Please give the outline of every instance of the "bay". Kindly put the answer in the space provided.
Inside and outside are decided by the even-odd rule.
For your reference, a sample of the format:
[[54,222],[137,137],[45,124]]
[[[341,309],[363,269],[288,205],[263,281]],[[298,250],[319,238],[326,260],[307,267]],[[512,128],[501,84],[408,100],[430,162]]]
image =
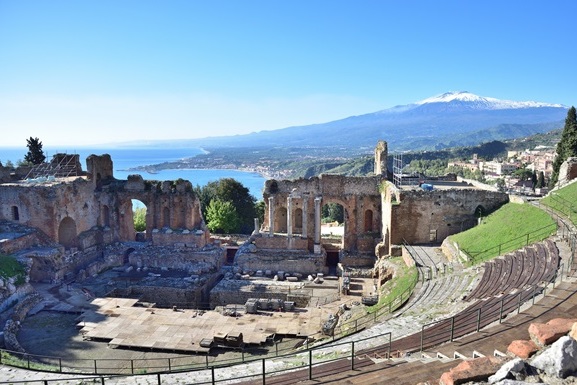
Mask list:
[[[204,186],[210,182],[225,178],[233,178],[249,189],[250,193],[258,200],[262,200],[262,192],[266,178],[257,173],[227,169],[172,169],[162,170],[153,174],[143,171],[127,171],[131,168],[178,160],[201,154],[204,150],[196,148],[149,148],[145,147],[135,148],[94,148],[60,149],[45,147],[44,151],[48,161],[54,154],[59,152],[73,154],[79,154],[83,169],[86,170],[86,158],[92,154],[100,155],[105,154],[110,154],[113,162],[114,177],[118,179],[125,179],[132,174],[140,174],[146,180],[175,180],[180,178],[191,181],[192,185]],[[3,165],[9,160],[15,164],[24,158],[28,148],[0,147],[0,161]]]

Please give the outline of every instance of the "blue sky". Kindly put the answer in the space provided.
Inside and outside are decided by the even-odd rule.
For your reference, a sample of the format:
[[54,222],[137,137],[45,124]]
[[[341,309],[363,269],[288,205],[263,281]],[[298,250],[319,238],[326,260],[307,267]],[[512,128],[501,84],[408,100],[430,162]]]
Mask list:
[[330,121],[418,101],[448,91],[465,90],[483,96],[522,101],[528,100],[575,105],[576,29],[577,1],[393,1],[379,0],[349,1],[329,0],[253,1],[249,0],[173,1],[122,0],[118,1],[0,0],[0,146],[24,146],[27,136],[39,137],[45,146],[88,145],[139,140],[190,138],[247,133]]

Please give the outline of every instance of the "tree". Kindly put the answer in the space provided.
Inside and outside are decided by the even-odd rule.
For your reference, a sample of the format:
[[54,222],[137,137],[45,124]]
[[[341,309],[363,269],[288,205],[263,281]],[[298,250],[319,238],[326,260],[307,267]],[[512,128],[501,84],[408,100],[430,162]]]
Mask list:
[[559,171],[562,163],[570,157],[577,156],[577,115],[575,107],[573,105],[568,111],[564,128],[561,135],[561,138],[557,145],[556,151],[557,155],[553,164],[553,170],[549,185],[552,187],[557,183],[559,175]]
[[42,147],[42,143],[38,138],[34,138],[30,137],[27,141],[28,152],[25,156],[24,160],[29,163],[35,165],[40,164],[44,162],[46,158],[43,152]]
[[234,206],[231,201],[222,201],[218,199],[212,199],[209,204],[206,211],[207,226],[211,232],[222,233],[232,233],[238,228],[240,219]]
[[133,218],[135,231],[140,232],[145,231],[146,229],[146,208],[144,207],[139,207],[134,210]]
[[254,218],[258,216],[255,207],[256,199],[251,195],[248,189],[239,182],[232,178],[223,178],[217,181],[209,183],[203,187],[197,186],[194,190],[200,201],[202,213],[206,220],[208,213],[208,208],[213,200],[219,200],[225,202],[230,202],[236,210],[239,220],[236,227],[230,231],[236,233],[251,234],[254,228]]
[[340,223],[340,224],[344,222],[344,212],[343,208],[340,204],[336,203],[327,203],[322,208],[322,218],[323,222],[336,222]]
[[263,200],[259,200],[261,201],[256,202],[255,207],[256,217],[258,218],[259,222],[259,224],[262,224],[264,221],[265,207],[266,209],[265,203]]
[[545,181],[544,172],[542,171],[540,171],[538,175],[537,181],[536,188],[541,188],[545,187]]

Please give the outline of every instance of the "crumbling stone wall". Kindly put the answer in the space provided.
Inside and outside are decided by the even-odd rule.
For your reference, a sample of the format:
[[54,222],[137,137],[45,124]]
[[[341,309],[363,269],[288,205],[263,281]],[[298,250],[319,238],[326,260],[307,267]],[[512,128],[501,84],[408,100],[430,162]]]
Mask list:
[[129,254],[128,258],[130,264],[138,268],[161,268],[169,266],[173,269],[185,270],[192,274],[198,275],[217,272],[223,264],[226,257],[224,248],[211,248],[204,251],[185,247],[155,247],[140,248]]
[[390,183],[386,183],[383,188],[383,232],[386,238],[384,242],[389,249],[394,245],[400,245],[405,241],[412,244],[435,242],[440,242],[448,236],[468,229],[476,225],[479,209],[484,213],[492,211],[509,201],[508,195],[504,193],[473,188],[455,188],[444,190],[426,191],[418,188],[410,190],[400,190]]
[[140,175],[132,175],[125,181],[114,180],[112,173],[112,162],[109,155],[97,156],[92,154],[87,160],[90,172],[88,178],[78,178],[71,182],[56,181],[49,183],[20,183],[0,184],[0,220],[12,221],[40,229],[54,241],[62,244],[68,248],[78,248],[82,250],[98,245],[107,244],[117,241],[135,241],[132,206],[132,199],[137,199],[143,202],[147,208],[146,240],[153,241],[152,230],[165,228],[186,230],[198,236],[193,240],[197,246],[203,246],[208,238],[208,232],[204,224],[200,209],[200,202],[193,192],[191,183],[183,180],[173,181],[144,181]]
[[[263,196],[265,204],[265,217],[261,229],[262,233],[270,232],[270,225],[272,221],[274,233],[288,233],[288,221],[289,213],[292,220],[293,237],[307,238],[310,252],[315,242],[315,232],[321,232],[315,225],[315,198],[320,199],[320,209],[324,205],[330,203],[337,203],[343,206],[345,216],[344,220],[345,232],[344,236],[343,249],[356,254],[373,253],[375,242],[366,242],[367,237],[374,239],[380,238],[381,209],[380,194],[377,188],[382,176],[370,177],[349,177],[337,175],[323,175],[313,178],[288,181],[267,180]],[[289,197],[292,207],[292,212],[288,213],[289,207]],[[275,213],[271,221],[270,215],[271,211]],[[299,223],[295,222],[302,217]],[[359,238],[364,238],[360,243]],[[289,248],[287,244],[284,248]]]

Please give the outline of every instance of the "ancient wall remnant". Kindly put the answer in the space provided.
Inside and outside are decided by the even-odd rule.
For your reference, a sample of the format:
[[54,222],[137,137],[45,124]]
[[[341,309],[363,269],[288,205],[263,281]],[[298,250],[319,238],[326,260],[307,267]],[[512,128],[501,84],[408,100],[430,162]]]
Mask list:
[[372,253],[376,242],[380,237],[380,225],[381,221],[380,206],[380,195],[378,187],[382,176],[368,177],[349,177],[337,175],[323,175],[313,178],[290,181],[267,180],[263,196],[266,205],[264,222],[261,228],[261,233],[270,236],[281,234],[286,237],[284,248],[290,249],[290,238],[298,237],[307,240],[307,247],[309,251],[320,252],[321,238],[321,210],[323,205],[330,203],[336,203],[342,205],[344,212],[344,232],[342,249],[352,253]]
[[448,236],[468,229],[476,225],[479,215],[484,215],[498,208],[509,201],[508,195],[504,193],[473,188],[451,188],[443,190],[426,191],[420,188],[408,189],[399,189],[391,183],[385,183],[383,190],[383,227],[384,241],[390,249],[393,245],[399,245],[405,243],[414,244],[434,242],[440,242]]

